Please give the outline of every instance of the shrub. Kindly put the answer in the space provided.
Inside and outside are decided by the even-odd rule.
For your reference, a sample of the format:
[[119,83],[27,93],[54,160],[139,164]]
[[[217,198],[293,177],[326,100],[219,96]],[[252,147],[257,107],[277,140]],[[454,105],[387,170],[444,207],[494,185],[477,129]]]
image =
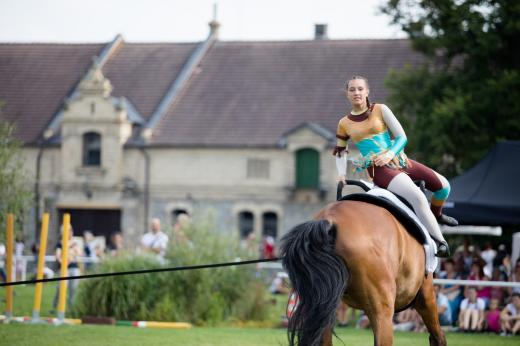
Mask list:
[[[271,305],[267,303],[267,290],[264,284],[257,278],[255,266],[247,265],[150,274],[112,277],[89,280],[80,283],[74,307],[74,313],[78,316],[104,316],[127,320],[184,321],[200,325],[212,325],[227,321],[264,320],[269,317]],[[165,266],[172,267],[234,261],[243,254],[237,240],[227,234],[212,232],[209,224],[197,223],[184,228],[189,241],[181,240],[172,235],[166,257],[168,261]],[[146,256],[111,259],[103,262],[99,268],[99,272],[136,270],[147,268],[158,268],[162,266],[152,257]]]

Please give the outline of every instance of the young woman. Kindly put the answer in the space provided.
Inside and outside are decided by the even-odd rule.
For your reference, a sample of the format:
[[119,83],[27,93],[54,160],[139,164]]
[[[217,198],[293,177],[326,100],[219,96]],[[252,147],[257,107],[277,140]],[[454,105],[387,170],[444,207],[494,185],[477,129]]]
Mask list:
[[[368,80],[364,77],[356,76],[346,82],[346,96],[352,107],[352,111],[340,120],[337,129],[337,145],[333,153],[336,157],[336,162],[339,176],[338,180],[345,181],[346,177],[346,153],[347,140],[351,139],[356,145],[362,155],[361,159],[353,161],[358,169],[366,169],[376,185],[386,189],[406,199],[412,206],[419,219],[425,226],[438,245],[438,257],[448,257],[450,253],[448,245],[439,228],[438,222],[451,225],[458,225],[457,220],[442,214],[442,207],[449,194],[450,186],[446,178],[422,164],[407,158],[403,151],[407,141],[407,137],[401,125],[390,109],[385,104],[371,104],[368,98],[369,92]],[[414,184],[413,180],[424,180],[427,189],[433,192],[430,209],[427,199],[418,187]]]

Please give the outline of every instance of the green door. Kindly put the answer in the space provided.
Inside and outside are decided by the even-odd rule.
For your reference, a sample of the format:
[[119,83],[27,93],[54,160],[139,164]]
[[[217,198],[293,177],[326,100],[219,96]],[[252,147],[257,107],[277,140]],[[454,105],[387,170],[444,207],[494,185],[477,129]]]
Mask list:
[[319,179],[320,163],[319,152],[313,149],[301,149],[296,152],[296,188],[312,188],[319,189]]

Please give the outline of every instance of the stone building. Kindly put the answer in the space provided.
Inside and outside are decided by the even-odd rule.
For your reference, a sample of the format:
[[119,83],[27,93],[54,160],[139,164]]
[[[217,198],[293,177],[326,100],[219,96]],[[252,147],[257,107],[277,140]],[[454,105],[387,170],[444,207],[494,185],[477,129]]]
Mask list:
[[295,224],[308,219],[326,203],[335,199],[335,163],[330,151],[334,145],[337,122],[349,108],[342,88],[345,80],[356,73],[369,77],[372,100],[383,103],[387,94],[382,82],[391,68],[400,69],[406,64],[418,65],[423,58],[412,50],[408,40],[328,40],[323,38],[307,41],[257,42],[223,42],[218,40],[218,24],[212,21],[209,37],[200,43],[126,43],[121,36],[106,44],[0,44],[0,99],[6,102],[0,119],[15,123],[17,136],[23,141],[27,172],[34,183],[35,201],[31,219],[26,222],[26,236],[30,242],[38,232],[35,227],[43,210],[52,212],[51,237],[55,239],[61,213],[70,212],[76,233],[88,229],[100,236],[121,230],[129,243],[136,243],[145,230],[151,217],[160,217],[165,225],[171,225],[179,213],[212,217],[216,230],[245,236],[250,232],[278,237]]

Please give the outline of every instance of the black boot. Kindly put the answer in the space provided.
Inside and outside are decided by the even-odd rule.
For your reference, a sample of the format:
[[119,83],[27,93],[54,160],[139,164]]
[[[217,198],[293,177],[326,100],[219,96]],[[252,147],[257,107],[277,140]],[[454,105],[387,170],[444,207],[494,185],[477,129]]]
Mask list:
[[449,226],[456,226],[459,224],[457,220],[454,218],[444,214],[441,214],[438,218],[437,216],[437,221],[439,224],[443,224]]
[[447,258],[445,257],[450,257],[450,250],[448,245],[446,241],[441,241],[443,242],[438,243],[437,250],[437,254],[434,256],[438,257]]

